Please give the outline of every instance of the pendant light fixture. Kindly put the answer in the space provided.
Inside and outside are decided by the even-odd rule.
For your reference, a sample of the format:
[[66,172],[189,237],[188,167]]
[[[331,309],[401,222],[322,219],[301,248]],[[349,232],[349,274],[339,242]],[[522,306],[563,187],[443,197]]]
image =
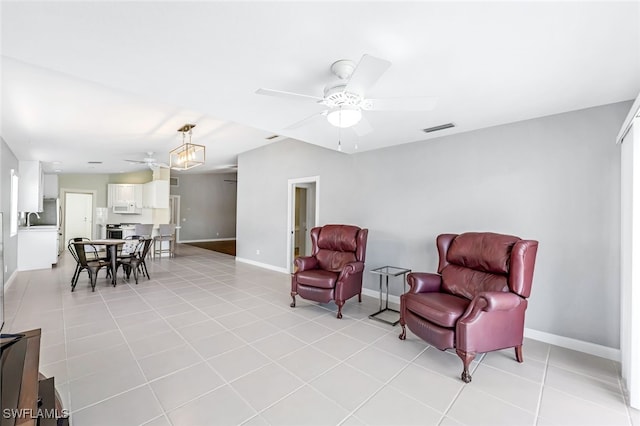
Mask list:
[[[205,160],[205,146],[192,143],[192,130],[195,126],[195,124],[186,124],[177,130],[182,133],[182,145],[176,148],[170,152],[170,168],[176,170],[187,170],[198,166],[204,164]],[[188,136],[188,143],[187,140],[187,134]]]

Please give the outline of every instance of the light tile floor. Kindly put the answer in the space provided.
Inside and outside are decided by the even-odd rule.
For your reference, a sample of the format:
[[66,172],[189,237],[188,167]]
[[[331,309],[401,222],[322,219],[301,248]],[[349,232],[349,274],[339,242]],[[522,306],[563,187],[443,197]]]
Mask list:
[[74,426],[101,425],[374,425],[640,425],[640,412],[628,409],[621,391],[619,363],[527,339],[524,346],[525,363],[517,364],[512,349],[480,356],[473,366],[473,382],[465,385],[459,378],[462,364],[454,353],[437,351],[410,333],[406,341],[397,339],[400,329],[367,318],[377,310],[377,300],[365,297],[345,303],[343,320],[335,319],[335,304],[319,305],[298,299],[298,307],[290,309],[289,276],[236,262],[233,257],[180,244],[177,258],[148,261],[152,280],[142,279],[138,285],[119,276],[118,287],[111,287],[102,272],[94,294],[84,272],[74,294],[68,284],[75,264],[69,255],[64,256],[55,269],[20,273],[6,293],[7,331],[17,332],[34,328],[42,328],[41,372],[56,379],[57,386]]

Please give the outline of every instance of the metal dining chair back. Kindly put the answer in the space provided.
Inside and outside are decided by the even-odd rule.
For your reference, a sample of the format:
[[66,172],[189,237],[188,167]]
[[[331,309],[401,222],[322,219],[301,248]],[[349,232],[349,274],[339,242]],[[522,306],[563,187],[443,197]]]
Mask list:
[[[72,242],[81,270],[87,270],[89,274],[90,282],[93,292],[95,288],[98,272],[102,267],[109,266],[109,262],[101,259],[89,260],[87,257],[87,252],[92,253],[98,252],[94,246],[90,244],[86,244],[81,241]],[[72,291],[74,291],[77,283],[77,275],[75,280],[72,284]],[[85,246],[89,246],[89,250],[85,250]]]

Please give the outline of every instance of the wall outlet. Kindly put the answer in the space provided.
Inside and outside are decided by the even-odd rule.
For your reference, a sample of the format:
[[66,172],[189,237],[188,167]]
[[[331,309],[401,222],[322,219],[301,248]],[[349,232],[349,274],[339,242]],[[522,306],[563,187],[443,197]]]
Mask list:
[[4,272],[7,273],[8,271],[8,266],[6,265],[4,265]]
[[256,255],[260,255],[260,251],[258,248],[256,251]]
[[219,232],[216,232],[216,236],[219,236]]

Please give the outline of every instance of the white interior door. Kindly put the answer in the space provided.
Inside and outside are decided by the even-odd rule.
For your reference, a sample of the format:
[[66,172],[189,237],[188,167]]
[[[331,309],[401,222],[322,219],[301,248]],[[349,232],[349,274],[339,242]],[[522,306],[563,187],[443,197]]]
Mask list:
[[89,193],[75,193],[67,192],[65,195],[65,241],[77,237],[82,237],[93,238],[93,195]]

